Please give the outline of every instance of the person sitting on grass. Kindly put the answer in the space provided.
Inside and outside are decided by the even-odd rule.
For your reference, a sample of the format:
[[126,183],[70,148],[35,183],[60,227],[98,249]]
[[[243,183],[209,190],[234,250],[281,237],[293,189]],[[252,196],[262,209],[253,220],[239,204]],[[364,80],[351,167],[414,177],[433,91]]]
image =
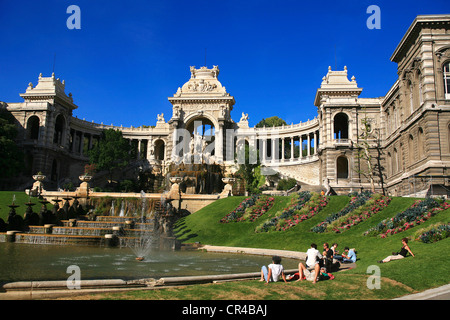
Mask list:
[[349,249],[349,247],[345,247],[343,252],[342,255],[335,255],[334,258],[341,261],[345,263],[352,263],[356,262],[357,257],[354,249]]
[[[306,266],[302,263],[299,263],[299,272],[300,276],[298,280],[296,281],[300,281],[303,280],[304,276],[304,271],[310,269],[314,269],[315,273],[315,275],[319,275],[320,269],[320,261],[321,261],[323,257],[317,249],[317,245],[314,243],[312,243],[310,249],[307,250],[306,255],[307,253]],[[316,283],[317,279],[317,277],[315,277],[312,283]]]
[[402,259],[407,256],[408,252],[414,257],[416,256],[412,253],[412,252],[407,243],[408,243],[408,239],[406,238],[404,238],[400,241],[402,241],[402,246],[400,251],[398,252],[393,252],[392,255],[389,256],[382,260],[378,261],[378,263],[385,263],[389,262],[393,260],[397,260]]
[[261,277],[260,281],[265,281],[266,285],[267,284],[272,281],[272,282],[276,282],[280,279],[280,275],[284,281],[285,282],[287,282],[286,279],[283,266],[281,263],[281,258],[278,256],[273,256],[272,259],[272,264],[269,264],[268,267],[264,266],[261,269]]
[[295,280],[299,281],[304,280],[311,281],[314,283],[317,281],[333,279],[335,278],[334,275],[327,271],[325,267],[321,267],[320,270],[319,275],[320,276],[316,277],[316,270],[309,271],[308,269],[307,269],[302,265],[301,271],[287,277],[288,280]]

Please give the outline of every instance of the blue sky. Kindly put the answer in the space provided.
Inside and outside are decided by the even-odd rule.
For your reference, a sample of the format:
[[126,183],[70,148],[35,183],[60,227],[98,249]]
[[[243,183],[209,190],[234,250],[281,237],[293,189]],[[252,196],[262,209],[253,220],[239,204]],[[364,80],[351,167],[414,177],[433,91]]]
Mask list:
[[[219,65],[220,71],[219,79],[236,101],[232,114],[233,120],[238,121],[242,112],[248,113],[250,125],[254,125],[261,119],[276,115],[284,119],[290,124],[314,118],[318,112],[313,103],[315,94],[329,65],[340,70],[346,65],[350,77],[354,75],[359,86],[363,88],[362,97],[383,97],[397,78],[397,65],[389,60],[393,52],[416,15],[450,13],[449,0],[437,1],[297,1],[194,0],[186,1],[160,0],[103,1],[99,0],[57,0],[27,1],[0,0],[0,101],[13,102],[23,101],[19,94],[24,92],[29,82],[36,84],[39,73],[50,77],[56,53],[55,74],[66,82],[66,93],[72,92],[75,103],[79,108],[73,112],[75,116],[100,123],[128,126],[155,125],[157,114],[163,112],[168,120],[171,115],[171,104],[167,99],[190,78],[189,66],[199,67],[205,65],[205,48],[207,66]],[[81,8],[81,30],[70,30],[66,27],[67,7],[74,4]],[[365,26],[370,14],[366,13],[367,7],[374,4],[381,8],[381,29],[370,30]]]

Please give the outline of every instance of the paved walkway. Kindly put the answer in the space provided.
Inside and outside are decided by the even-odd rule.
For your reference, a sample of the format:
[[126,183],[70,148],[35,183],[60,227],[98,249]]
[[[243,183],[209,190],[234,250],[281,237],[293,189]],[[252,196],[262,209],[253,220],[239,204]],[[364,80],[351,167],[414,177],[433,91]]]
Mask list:
[[427,290],[419,293],[408,295],[394,299],[395,300],[450,300],[450,284],[449,284],[436,288]]

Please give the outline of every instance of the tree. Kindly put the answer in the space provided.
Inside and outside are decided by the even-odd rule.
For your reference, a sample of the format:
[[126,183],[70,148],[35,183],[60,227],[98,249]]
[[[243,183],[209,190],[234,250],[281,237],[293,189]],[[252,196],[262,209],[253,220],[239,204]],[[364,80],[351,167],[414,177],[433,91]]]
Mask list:
[[14,122],[14,119],[10,113],[5,110],[0,110],[0,167],[2,168],[0,178],[9,178],[15,176],[20,173],[23,167],[24,167],[23,154],[17,145],[15,141],[17,133],[17,128]]
[[107,170],[109,174],[112,181],[112,174],[114,169],[123,168],[128,165],[132,156],[132,149],[128,140],[123,137],[122,132],[118,130],[109,129],[102,132],[99,142],[88,152],[89,158],[89,162],[96,165],[99,170]]
[[[360,174],[364,176],[369,182],[371,187],[371,191],[375,193],[375,178],[379,176],[381,183],[383,184],[382,168],[380,162],[380,153],[379,140],[377,136],[376,130],[372,129],[371,121],[367,118],[367,114],[361,121],[363,126],[359,141],[356,145],[357,149],[357,154],[356,156],[360,164],[355,171]],[[376,156],[374,157],[371,152],[371,149],[378,151]],[[374,146],[373,140],[377,143]],[[361,162],[364,164],[361,167]],[[382,184],[382,186],[384,194],[384,189]]]
[[[260,167],[259,154],[257,150],[245,143],[245,161],[239,161],[239,167],[237,174],[241,176],[245,182],[245,187],[246,191],[250,194],[258,193],[259,189],[258,188],[261,180]],[[256,161],[251,161],[251,153],[256,154]],[[235,162],[238,162],[236,159]]]
[[287,125],[287,123],[282,119],[276,116],[273,116],[266,119],[263,118],[260,122],[257,123],[255,127],[259,128],[262,127],[269,127]]

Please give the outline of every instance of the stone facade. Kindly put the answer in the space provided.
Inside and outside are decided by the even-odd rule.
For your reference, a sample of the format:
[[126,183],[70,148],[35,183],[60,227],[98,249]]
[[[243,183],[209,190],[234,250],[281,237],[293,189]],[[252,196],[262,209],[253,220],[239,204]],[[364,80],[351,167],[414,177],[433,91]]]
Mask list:
[[[236,170],[235,155],[239,155],[245,143],[259,151],[260,160],[267,174],[279,173],[281,177],[293,177],[305,188],[325,189],[340,193],[372,188],[395,195],[409,195],[421,193],[446,194],[450,186],[448,169],[450,161],[450,15],[427,15],[416,17],[390,59],[398,65],[398,79],[383,98],[359,98],[362,91],[353,75],[349,80],[347,67],[340,71],[329,68],[317,91],[314,103],[318,111],[317,118],[296,124],[267,128],[254,128],[248,126],[248,115],[242,112],[239,122],[231,119],[235,100],[218,79],[220,68],[190,67],[191,77],[169,100],[172,105],[172,117],[158,114],[155,127],[125,127],[111,126],[85,121],[72,116],[75,105],[71,94],[65,94],[65,81],[40,75],[36,86],[30,84],[22,96],[24,103],[1,103],[16,118],[19,129],[18,142],[25,151],[28,177],[40,170],[57,186],[66,178],[78,178],[87,159],[86,153],[99,138],[101,131],[109,128],[120,130],[138,152],[133,166],[163,174],[167,173],[171,164],[186,163],[214,163],[222,165],[229,172]],[[24,176],[23,185],[31,184]],[[366,158],[360,155],[366,150]]]

